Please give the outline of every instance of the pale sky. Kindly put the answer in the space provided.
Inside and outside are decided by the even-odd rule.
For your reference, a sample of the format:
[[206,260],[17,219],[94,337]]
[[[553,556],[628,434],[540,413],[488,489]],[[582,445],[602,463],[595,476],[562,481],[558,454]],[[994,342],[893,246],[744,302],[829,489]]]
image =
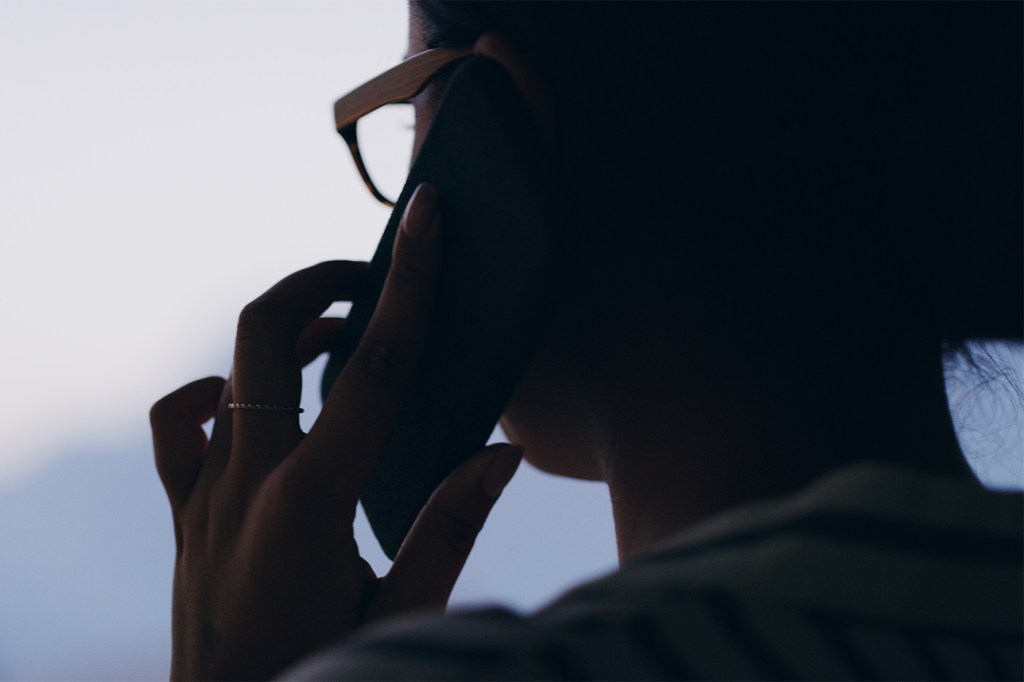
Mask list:
[[95,2],[75,0],[68,2],[0,2],[0,222],[0,286],[4,329],[0,349],[5,391],[0,391],[0,491],[42,466],[48,455],[66,448],[68,438],[82,439],[145,422],[147,407],[161,395],[199,375],[226,372],[235,317],[241,306],[288,272],[328,258],[368,258],[389,212],[367,196],[333,127],[331,104],[343,92],[399,61],[405,50],[406,10],[402,0],[363,2]]

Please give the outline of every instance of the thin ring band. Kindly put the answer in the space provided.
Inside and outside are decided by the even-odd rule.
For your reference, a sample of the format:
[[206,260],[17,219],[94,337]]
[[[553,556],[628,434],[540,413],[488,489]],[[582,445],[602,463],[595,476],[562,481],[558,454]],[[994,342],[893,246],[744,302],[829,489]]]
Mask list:
[[270,411],[276,412],[303,413],[304,409],[300,407],[294,407],[274,405],[250,403],[228,403],[227,408],[235,410]]

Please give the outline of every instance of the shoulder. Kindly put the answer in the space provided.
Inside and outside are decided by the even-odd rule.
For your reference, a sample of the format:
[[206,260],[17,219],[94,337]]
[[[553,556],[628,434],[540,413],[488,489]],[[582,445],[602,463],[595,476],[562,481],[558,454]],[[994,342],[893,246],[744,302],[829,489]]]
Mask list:
[[609,577],[583,585],[533,615],[521,616],[499,608],[409,619],[392,623],[318,655],[286,674],[288,679],[624,679],[894,677],[1002,678],[1021,668],[1022,606],[1022,496],[998,495],[968,484],[868,466],[825,479],[795,497],[736,510],[691,530]]
[[495,671],[504,671],[503,679],[532,677],[519,664],[524,661],[519,651],[528,644],[523,639],[534,632],[523,619],[508,610],[495,608],[470,611],[459,614],[413,616],[385,623],[337,646],[326,649],[283,674],[280,679],[297,680],[418,680],[447,679],[454,680],[496,678]]

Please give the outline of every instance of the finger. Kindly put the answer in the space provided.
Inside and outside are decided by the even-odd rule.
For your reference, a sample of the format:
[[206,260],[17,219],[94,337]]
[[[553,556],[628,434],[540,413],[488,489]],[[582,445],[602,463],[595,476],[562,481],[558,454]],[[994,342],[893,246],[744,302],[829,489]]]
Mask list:
[[334,341],[344,322],[342,318],[331,318],[326,317],[313,320],[301,333],[297,343],[296,351],[300,366],[304,367],[321,355],[331,349]]
[[385,615],[409,608],[444,608],[477,537],[496,500],[517,469],[522,457],[523,448],[507,445],[493,445],[451,474],[437,489],[421,512],[400,549],[389,573],[382,581],[378,595],[372,607],[374,616]]
[[[318,477],[326,476],[342,485],[339,501],[353,506],[374,458],[381,450],[418,361],[433,304],[438,265],[440,220],[437,207],[436,189],[424,183],[418,187],[404,215],[396,236],[391,267],[376,310],[367,330],[326,399],[320,416],[292,460],[292,466],[309,468]],[[344,448],[345,458],[336,457],[339,446]]]
[[[304,367],[330,348],[336,334],[345,320],[338,318],[317,318],[300,334],[296,351],[300,364]],[[232,379],[229,377],[222,390],[217,410],[216,420],[210,440],[210,453],[206,459],[217,458],[226,462],[231,444],[232,420],[234,411],[227,407],[232,401]]]
[[[297,408],[300,400],[302,363],[297,350],[297,343],[303,330],[333,302],[350,299],[365,268],[363,263],[336,261],[319,264],[292,274],[245,307],[239,318],[232,376],[232,392],[235,403],[281,406]],[[243,454],[268,454],[278,456],[300,435],[297,412],[236,410],[233,416],[233,451]]]
[[224,384],[219,397],[215,420],[210,438],[210,443],[206,457],[207,462],[216,462],[218,466],[223,467],[228,460],[231,447],[233,416],[234,411],[228,408],[229,403],[233,402],[232,393],[232,378],[230,375]]
[[157,471],[174,510],[178,510],[187,498],[202,467],[209,442],[201,426],[215,415],[219,396],[225,383],[225,379],[218,377],[208,377],[191,383],[162,398],[151,407],[150,418]]

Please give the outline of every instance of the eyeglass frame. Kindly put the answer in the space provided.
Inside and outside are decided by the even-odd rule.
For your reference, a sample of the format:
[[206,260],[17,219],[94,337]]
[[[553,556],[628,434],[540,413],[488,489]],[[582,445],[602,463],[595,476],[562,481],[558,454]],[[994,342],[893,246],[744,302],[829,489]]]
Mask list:
[[436,75],[447,66],[473,55],[472,47],[461,48],[439,48],[429,49],[412,56],[390,69],[352,90],[334,103],[336,130],[346,143],[362,179],[373,196],[386,206],[393,207],[395,202],[382,194],[370,178],[359,149],[356,123],[363,117],[387,105],[407,102],[422,92]]

